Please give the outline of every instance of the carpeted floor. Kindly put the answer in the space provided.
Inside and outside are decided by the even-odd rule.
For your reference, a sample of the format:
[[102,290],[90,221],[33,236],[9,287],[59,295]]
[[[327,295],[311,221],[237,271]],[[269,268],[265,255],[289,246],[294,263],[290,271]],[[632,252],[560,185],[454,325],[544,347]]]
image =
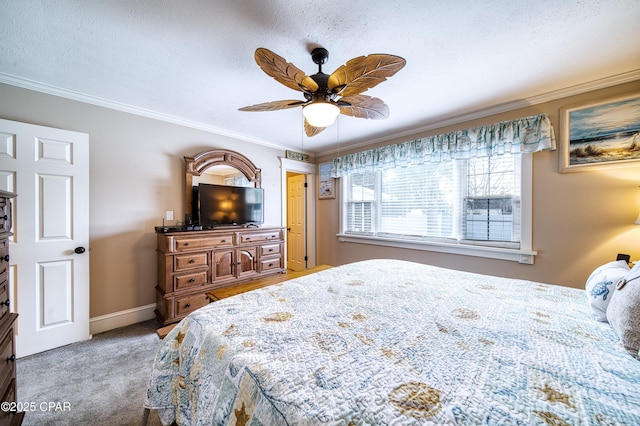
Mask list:
[[[22,358],[17,360],[17,401],[36,409],[26,413],[23,425],[122,425],[140,425],[143,413],[142,406],[155,353],[160,341],[155,332],[158,325],[155,319],[95,335],[93,339]],[[155,426],[160,424],[156,412],[151,412],[148,424]]]

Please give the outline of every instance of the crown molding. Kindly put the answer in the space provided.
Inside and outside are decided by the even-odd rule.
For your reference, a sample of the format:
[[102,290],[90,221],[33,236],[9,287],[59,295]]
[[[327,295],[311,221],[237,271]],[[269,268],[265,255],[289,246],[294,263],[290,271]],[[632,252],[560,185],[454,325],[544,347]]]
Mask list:
[[[640,69],[629,72],[607,77],[590,82],[572,86],[523,99],[510,102],[478,110],[467,114],[459,115],[434,122],[422,127],[412,129],[407,131],[395,133],[391,136],[387,136],[381,137],[343,146],[342,149],[346,150],[350,150],[394,139],[413,136],[424,132],[486,117],[556,100],[622,84],[638,80],[640,80]],[[333,155],[337,153],[338,148],[333,148],[326,151],[315,153],[316,157],[328,155]]]
[[533,106],[534,105],[572,96],[582,94],[588,92],[606,88],[634,81],[640,79],[640,69],[629,72],[611,76],[586,83],[572,86],[562,89],[531,97],[526,100]]
[[93,105],[136,115],[166,122],[204,131],[211,133],[277,149],[285,150],[291,148],[286,146],[273,143],[269,141],[262,139],[250,137],[244,134],[234,132],[217,127],[171,115],[162,113],[114,101],[99,97],[88,95],[75,91],[45,84],[31,80],[18,77],[3,73],[0,73],[0,83],[4,83],[10,85],[42,93],[60,97]]

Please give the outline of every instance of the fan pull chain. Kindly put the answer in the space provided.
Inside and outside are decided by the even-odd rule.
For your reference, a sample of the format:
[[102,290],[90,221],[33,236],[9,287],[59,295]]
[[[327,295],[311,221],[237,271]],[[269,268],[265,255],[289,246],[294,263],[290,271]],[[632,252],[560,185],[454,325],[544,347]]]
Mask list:
[[337,157],[341,156],[340,155],[340,124],[341,120],[339,116],[338,118],[337,123]]
[[300,113],[300,115],[302,119],[301,134],[301,152],[304,153],[304,132],[305,134],[304,125],[304,116],[301,108]]

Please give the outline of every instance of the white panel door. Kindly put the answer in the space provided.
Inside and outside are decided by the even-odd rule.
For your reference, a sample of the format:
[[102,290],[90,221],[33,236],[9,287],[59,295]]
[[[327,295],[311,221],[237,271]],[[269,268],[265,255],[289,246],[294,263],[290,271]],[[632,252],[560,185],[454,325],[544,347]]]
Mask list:
[[306,202],[306,176],[302,174],[288,177],[287,182],[287,268],[294,271],[298,271],[306,269],[306,252],[305,248],[306,242],[305,228],[306,218],[305,210]]
[[89,329],[89,139],[86,134],[16,122],[0,119],[0,188],[17,194],[14,203],[13,239],[10,248],[10,263],[12,267],[12,310],[19,314],[16,338],[16,356],[21,357],[90,338]]

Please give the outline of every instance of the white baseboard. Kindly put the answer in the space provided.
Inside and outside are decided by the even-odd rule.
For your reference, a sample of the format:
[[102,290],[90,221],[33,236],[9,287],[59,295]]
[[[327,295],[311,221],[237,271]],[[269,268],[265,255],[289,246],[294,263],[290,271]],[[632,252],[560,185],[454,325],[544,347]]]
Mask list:
[[93,318],[90,319],[90,331],[91,335],[130,325],[140,322],[153,319],[155,316],[156,303],[130,309],[105,315]]

